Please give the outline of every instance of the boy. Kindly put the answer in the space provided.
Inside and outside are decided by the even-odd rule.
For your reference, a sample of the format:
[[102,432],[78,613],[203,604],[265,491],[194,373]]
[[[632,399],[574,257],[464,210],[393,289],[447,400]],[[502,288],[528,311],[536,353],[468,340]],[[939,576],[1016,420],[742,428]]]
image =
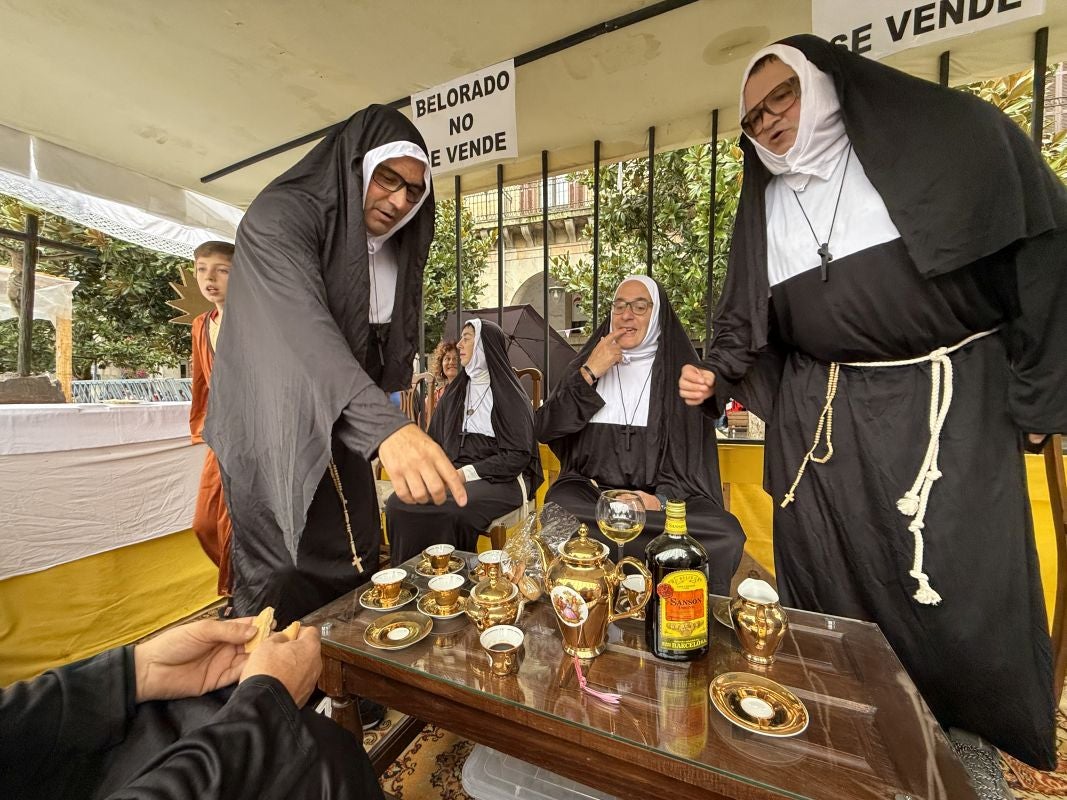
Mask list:
[[[208,404],[208,395],[216,345],[222,320],[234,248],[233,244],[221,241],[207,241],[194,250],[194,270],[198,287],[205,298],[214,304],[215,308],[197,317],[192,324],[192,402],[190,412],[190,430],[193,444],[205,442],[202,435]],[[217,458],[209,449],[203,467],[193,523],[193,528],[206,554],[219,568],[218,595],[231,596],[229,546],[231,534],[231,524],[225,503]]]

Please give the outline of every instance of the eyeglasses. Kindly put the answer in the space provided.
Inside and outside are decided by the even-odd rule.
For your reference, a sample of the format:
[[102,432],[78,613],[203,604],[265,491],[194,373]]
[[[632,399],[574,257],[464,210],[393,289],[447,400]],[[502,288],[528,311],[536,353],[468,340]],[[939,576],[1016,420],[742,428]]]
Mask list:
[[405,192],[405,197],[408,203],[415,204],[421,199],[425,190],[425,184],[415,184],[408,182],[395,172],[385,167],[378,167],[372,174],[372,181],[391,194],[396,192],[403,188]]
[[636,316],[642,316],[646,314],[652,306],[652,301],[644,298],[640,298],[632,301],[617,300],[613,301],[612,306],[613,313],[617,315],[622,315],[628,306]]
[[791,77],[777,86],[770,92],[741,119],[742,130],[751,137],[755,137],[761,134],[765,127],[763,121],[765,112],[779,117],[790,109],[800,97],[800,86],[798,77]]

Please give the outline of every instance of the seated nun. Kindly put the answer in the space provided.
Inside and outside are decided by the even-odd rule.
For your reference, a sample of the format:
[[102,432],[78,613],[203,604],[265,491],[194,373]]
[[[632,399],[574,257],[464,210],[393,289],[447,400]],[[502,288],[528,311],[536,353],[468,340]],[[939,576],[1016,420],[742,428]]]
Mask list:
[[521,506],[527,497],[531,502],[542,478],[531,403],[509,363],[505,335],[494,323],[474,318],[464,325],[458,347],[462,372],[448,385],[433,414],[428,433],[442,447],[465,482],[468,500],[465,507],[458,506],[450,496],[442,506],[405,504],[393,494],[386,503],[386,521],[393,564],[400,564],[434,543],[448,543],[462,550],[475,551],[479,534],[486,532],[491,521]]
[[571,511],[590,526],[590,532],[613,547],[596,528],[595,508],[600,492],[609,489],[632,489],[641,496],[647,512],[644,533],[626,545],[625,553],[642,559],[647,543],[664,529],[666,500],[685,500],[688,532],[703,545],[709,555],[710,591],[728,595],[731,578],[739,563],[745,538],[738,520],[723,508],[717,453],[714,418],[682,402],[676,387],[683,364],[698,364],[698,356],[660,286],[648,276],[629,276],[617,287],[611,313],[569,367],[550,397],[536,414],[536,435],[559,457],[562,471],[545,498]]

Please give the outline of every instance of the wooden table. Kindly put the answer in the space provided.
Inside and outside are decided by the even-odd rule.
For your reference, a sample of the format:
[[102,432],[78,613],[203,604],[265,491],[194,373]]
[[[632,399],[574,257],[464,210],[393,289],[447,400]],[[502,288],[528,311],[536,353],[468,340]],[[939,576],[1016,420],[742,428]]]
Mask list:
[[[590,684],[622,693],[622,705],[613,707],[579,691],[571,658],[564,655],[553,612],[543,601],[528,606],[518,624],[526,633],[525,653],[516,676],[492,676],[475,627],[464,618],[436,623],[429,637],[403,650],[379,650],[364,644],[363,631],[380,614],[360,607],[357,590],[309,616],[305,622],[322,626],[323,690],[335,700],[335,719],[358,734],[360,725],[353,696],[362,696],[622,798],[777,798],[917,800],[958,800],[976,797],[947,740],[876,625],[846,619],[790,610],[791,630],[775,663],[761,672],[795,691],[808,708],[811,720],[807,731],[793,738],[777,739],[753,734],[732,725],[709,703],[708,684],[724,671],[760,671],[743,660],[732,631],[715,622],[710,656],[696,662],[676,664],[655,659],[645,649],[642,626],[629,621],[609,627],[609,648],[585,667]],[[408,573],[423,591],[426,583],[407,562]]]

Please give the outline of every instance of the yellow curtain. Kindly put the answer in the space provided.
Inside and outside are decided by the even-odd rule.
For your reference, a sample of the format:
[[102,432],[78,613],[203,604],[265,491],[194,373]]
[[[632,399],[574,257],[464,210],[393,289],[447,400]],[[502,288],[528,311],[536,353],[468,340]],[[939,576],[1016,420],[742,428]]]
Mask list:
[[193,532],[188,530],[92,556],[45,570],[0,581],[0,686],[35,675],[54,666],[78,660],[119,645],[126,644],[209,606],[216,598],[217,568],[204,554]]

